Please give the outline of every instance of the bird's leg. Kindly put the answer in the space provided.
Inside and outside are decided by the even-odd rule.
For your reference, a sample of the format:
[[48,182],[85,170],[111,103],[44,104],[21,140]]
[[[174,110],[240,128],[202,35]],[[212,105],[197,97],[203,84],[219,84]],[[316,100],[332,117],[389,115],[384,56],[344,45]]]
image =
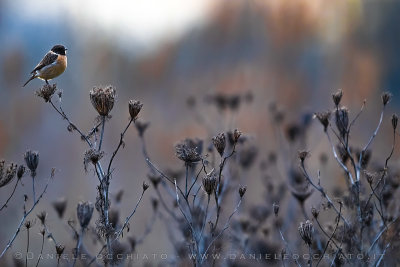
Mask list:
[[49,85],[49,84],[48,80],[45,80],[46,84]]

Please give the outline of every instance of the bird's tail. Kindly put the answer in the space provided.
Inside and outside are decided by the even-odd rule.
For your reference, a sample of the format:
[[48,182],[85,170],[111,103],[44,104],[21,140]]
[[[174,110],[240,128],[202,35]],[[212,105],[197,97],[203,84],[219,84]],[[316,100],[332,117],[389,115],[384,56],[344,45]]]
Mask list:
[[36,78],[36,75],[32,74],[32,75],[25,83],[22,87],[25,87],[29,82],[35,78]]

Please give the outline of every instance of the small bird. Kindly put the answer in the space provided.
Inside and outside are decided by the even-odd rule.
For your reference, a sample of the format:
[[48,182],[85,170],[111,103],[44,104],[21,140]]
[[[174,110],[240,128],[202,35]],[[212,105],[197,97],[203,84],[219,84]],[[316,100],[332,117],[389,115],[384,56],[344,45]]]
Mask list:
[[24,87],[32,80],[36,78],[43,79],[48,85],[48,81],[62,74],[65,70],[67,66],[67,58],[66,53],[67,49],[62,45],[55,45],[44,57],[39,63],[33,70],[29,79],[23,86]]

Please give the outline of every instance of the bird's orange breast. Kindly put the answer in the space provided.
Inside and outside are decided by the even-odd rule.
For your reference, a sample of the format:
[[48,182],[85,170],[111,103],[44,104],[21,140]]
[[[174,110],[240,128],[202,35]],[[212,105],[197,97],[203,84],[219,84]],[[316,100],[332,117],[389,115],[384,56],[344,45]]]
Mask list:
[[67,57],[63,55],[58,55],[56,62],[47,66],[43,67],[39,72],[38,77],[44,80],[50,80],[62,74],[65,70],[67,66]]

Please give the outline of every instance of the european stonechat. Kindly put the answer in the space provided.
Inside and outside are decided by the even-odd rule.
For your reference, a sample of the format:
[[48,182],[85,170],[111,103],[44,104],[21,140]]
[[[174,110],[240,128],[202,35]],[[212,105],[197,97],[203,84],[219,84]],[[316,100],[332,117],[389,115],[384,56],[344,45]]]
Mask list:
[[63,45],[55,45],[44,57],[39,63],[33,70],[29,79],[23,86],[23,87],[35,78],[38,78],[46,81],[47,85],[49,80],[50,80],[62,74],[65,70],[67,66],[67,62],[66,49]]

